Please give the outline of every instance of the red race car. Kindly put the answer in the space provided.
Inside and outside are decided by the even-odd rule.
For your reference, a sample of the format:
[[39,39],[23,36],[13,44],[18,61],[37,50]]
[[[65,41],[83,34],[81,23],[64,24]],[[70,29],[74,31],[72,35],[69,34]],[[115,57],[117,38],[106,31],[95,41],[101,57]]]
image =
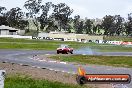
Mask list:
[[60,45],[59,49],[58,47],[57,50],[57,54],[62,53],[62,54],[66,54],[70,53],[73,54],[73,48],[69,48],[69,46],[67,45]]

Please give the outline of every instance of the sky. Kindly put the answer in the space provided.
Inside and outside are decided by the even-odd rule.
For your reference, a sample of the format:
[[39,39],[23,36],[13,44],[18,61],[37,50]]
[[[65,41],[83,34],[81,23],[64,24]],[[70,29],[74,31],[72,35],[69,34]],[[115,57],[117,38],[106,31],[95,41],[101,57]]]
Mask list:
[[[49,2],[53,2],[55,4],[61,3],[65,3],[75,11],[73,12],[72,16],[79,15],[82,17],[80,18],[84,18],[86,17],[91,19],[96,18],[102,18],[106,15],[121,15],[123,17],[127,17],[127,14],[132,12],[132,0],[43,0],[43,3]],[[3,6],[7,8],[8,10],[15,7],[19,7],[23,9],[24,2],[28,0],[0,0],[0,6]]]

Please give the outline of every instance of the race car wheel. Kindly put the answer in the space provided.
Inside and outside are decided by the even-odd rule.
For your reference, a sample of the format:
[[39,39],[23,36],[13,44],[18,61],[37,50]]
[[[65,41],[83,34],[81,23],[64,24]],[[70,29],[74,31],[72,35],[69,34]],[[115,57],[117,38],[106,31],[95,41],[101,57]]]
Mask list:
[[65,52],[65,54],[68,54],[68,52]]
[[73,50],[72,52],[69,53],[73,54]]
[[72,54],[73,54],[73,50],[69,52],[71,53]]
[[59,54],[59,51],[57,51],[57,54]]

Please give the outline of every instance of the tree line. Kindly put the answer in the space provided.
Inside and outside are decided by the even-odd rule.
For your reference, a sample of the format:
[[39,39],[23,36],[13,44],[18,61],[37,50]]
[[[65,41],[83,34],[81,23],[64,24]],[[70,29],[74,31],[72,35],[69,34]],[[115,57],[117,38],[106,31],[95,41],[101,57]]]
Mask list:
[[37,33],[39,33],[41,31],[47,32],[54,31],[64,31],[70,33],[75,32],[73,33],[81,34],[98,35],[117,36],[132,36],[132,13],[128,14],[127,20],[119,15],[111,16],[112,15],[107,15],[102,18],[99,23],[90,19],[80,19],[82,18],[78,15],[71,17],[72,12],[73,14],[73,9],[72,9],[67,5],[65,3],[53,4],[52,2],[42,3],[42,0],[27,0],[24,4],[24,8],[28,11],[24,12],[21,8],[17,7],[13,8],[8,11],[7,11],[6,7],[4,7],[0,6],[0,25],[7,25],[13,27],[18,28],[22,30],[26,30],[26,32],[30,32],[32,30],[29,30],[29,23],[30,25],[29,19],[31,20],[36,27],[37,29]]

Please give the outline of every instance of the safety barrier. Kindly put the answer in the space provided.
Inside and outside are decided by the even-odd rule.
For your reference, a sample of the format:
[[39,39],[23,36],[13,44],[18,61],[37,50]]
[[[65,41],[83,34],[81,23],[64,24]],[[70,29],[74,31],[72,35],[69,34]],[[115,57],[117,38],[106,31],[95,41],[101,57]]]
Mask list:
[[0,37],[11,38],[19,38],[28,39],[32,39],[32,36],[26,36],[14,35],[0,35]]

